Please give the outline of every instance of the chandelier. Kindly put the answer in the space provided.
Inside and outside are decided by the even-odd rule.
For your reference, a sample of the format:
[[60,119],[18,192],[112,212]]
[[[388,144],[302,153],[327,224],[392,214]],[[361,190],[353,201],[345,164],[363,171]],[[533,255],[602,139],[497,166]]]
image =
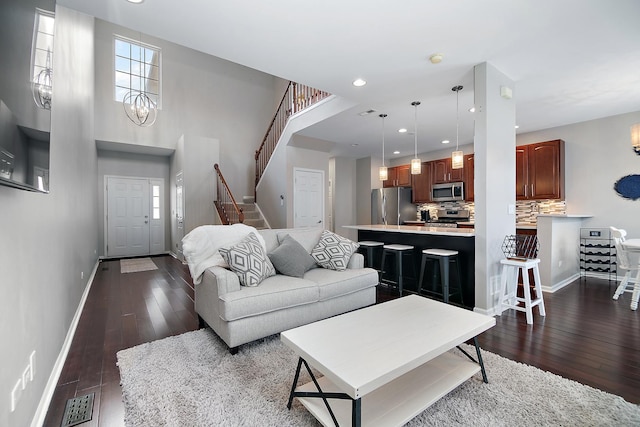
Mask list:
[[51,56],[50,49],[47,49],[46,63],[46,67],[41,71],[38,74],[32,81],[32,92],[34,100],[37,106],[44,109],[50,110],[52,102],[52,79]]

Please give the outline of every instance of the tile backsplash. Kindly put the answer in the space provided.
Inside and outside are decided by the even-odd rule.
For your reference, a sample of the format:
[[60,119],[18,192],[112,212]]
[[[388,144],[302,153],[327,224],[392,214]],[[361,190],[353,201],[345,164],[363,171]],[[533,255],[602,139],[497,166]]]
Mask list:
[[540,200],[538,201],[516,201],[516,223],[528,223],[537,224],[537,214],[566,214],[566,201],[550,200]]
[[[566,202],[555,200],[540,200],[536,201],[516,201],[516,223],[537,224],[537,214],[566,214]],[[475,206],[473,202],[447,202],[445,203],[426,203],[417,206],[416,219],[420,220],[420,210],[429,210],[430,218],[437,218],[437,209],[446,209],[457,208],[470,210],[470,217],[469,221],[473,222],[475,217]]]

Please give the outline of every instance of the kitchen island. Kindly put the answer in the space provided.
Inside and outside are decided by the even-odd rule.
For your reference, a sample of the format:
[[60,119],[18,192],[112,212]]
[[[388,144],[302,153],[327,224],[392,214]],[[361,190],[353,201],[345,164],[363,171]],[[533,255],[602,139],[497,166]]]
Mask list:
[[[458,259],[460,266],[461,281],[463,290],[464,306],[472,309],[475,304],[475,233],[473,229],[432,227],[411,225],[392,225],[372,224],[370,225],[356,225],[343,227],[358,230],[358,240],[369,240],[382,242],[386,244],[404,244],[414,246],[413,257],[416,277],[412,280],[406,280],[404,287],[406,291],[417,292],[417,281],[420,271],[422,250],[433,248],[455,250],[459,252]],[[424,287],[427,287],[431,279],[432,271],[430,267],[425,274]],[[457,271],[454,267],[451,272],[451,284],[455,287]],[[410,276],[414,270],[410,267],[403,269]],[[458,296],[453,296],[452,302],[460,302]]]

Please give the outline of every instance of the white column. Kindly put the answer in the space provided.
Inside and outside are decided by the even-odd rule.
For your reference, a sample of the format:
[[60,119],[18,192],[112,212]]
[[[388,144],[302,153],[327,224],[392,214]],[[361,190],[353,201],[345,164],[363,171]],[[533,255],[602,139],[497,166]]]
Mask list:
[[475,198],[475,311],[487,314],[495,314],[498,309],[498,295],[500,280],[500,261],[503,257],[501,246],[506,235],[515,233],[515,100],[505,95],[510,91],[515,98],[514,82],[488,62],[474,67],[475,85],[474,89],[475,101],[475,132],[474,136]]

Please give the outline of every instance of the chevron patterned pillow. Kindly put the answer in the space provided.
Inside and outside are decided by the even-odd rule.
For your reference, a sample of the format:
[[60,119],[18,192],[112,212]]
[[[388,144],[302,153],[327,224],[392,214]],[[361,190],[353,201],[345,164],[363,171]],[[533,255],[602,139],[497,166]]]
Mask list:
[[324,230],[321,235],[319,241],[312,251],[311,255],[319,265],[325,268],[340,271],[346,270],[349,261],[353,253],[358,249],[359,245],[352,241],[327,230]]
[[276,274],[275,269],[268,257],[260,242],[254,233],[249,233],[242,241],[235,245],[228,248],[219,248],[219,251],[224,260],[228,263],[232,271],[238,275],[241,285],[251,287],[258,286],[262,280]]

